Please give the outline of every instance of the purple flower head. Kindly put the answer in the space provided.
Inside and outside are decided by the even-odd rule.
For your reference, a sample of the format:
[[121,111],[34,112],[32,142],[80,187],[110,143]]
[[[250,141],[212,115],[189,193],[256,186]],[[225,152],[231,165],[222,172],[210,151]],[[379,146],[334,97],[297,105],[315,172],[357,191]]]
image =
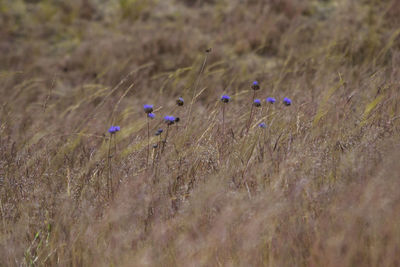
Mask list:
[[116,131],[115,126],[111,126],[108,130],[108,131],[110,134],[114,134]]
[[153,111],[153,105],[149,105],[147,104],[143,106],[145,113],[149,114],[150,113]]
[[258,126],[263,129],[266,129],[267,127],[267,125],[263,122],[258,125]]
[[165,116],[164,118],[166,124],[167,122],[167,125],[171,125],[175,123],[175,117],[173,116]]
[[268,97],[266,100],[267,104],[268,103],[274,104],[276,101],[276,99],[272,97]]
[[184,104],[184,99],[181,97],[180,97],[176,100],[176,104],[179,106],[183,106]]
[[148,113],[148,116],[150,119],[154,119],[155,118],[155,114],[153,113]]
[[257,81],[253,81],[251,88],[254,90],[259,90],[260,88],[259,82]]
[[161,135],[163,133],[163,129],[158,129],[155,134],[157,136]]
[[221,100],[223,103],[228,103],[229,102],[231,98],[227,95],[222,95]]
[[111,126],[108,130],[108,131],[110,134],[114,134],[119,131],[120,131],[120,126]]
[[253,103],[253,105],[257,107],[261,107],[261,103],[260,99],[255,99]]
[[292,103],[291,99],[285,97],[283,101],[283,104],[287,105],[285,106],[290,106]]

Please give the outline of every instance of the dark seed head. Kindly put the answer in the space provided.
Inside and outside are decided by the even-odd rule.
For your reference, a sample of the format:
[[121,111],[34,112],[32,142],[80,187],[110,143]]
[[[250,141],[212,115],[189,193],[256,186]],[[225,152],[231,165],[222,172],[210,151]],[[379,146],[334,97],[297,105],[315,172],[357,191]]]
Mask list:
[[157,136],[161,135],[163,131],[163,129],[158,129],[155,134]]
[[184,99],[181,97],[180,97],[176,100],[176,104],[179,106],[183,106],[184,104]]

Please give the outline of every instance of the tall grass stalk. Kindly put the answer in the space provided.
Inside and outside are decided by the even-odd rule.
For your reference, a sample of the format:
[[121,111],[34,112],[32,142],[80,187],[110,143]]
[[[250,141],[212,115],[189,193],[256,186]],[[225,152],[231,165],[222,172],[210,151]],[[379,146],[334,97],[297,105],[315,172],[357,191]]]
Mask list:
[[207,49],[201,68],[195,82],[192,98],[188,109],[188,114],[186,117],[185,130],[187,133],[187,129],[189,122],[190,124],[192,108],[195,100],[198,88],[200,81],[202,73],[203,74],[207,61],[209,54],[211,50]]
[[254,102],[256,95],[256,90],[253,90],[253,94],[251,103],[251,108],[249,118],[247,124],[246,134],[248,133],[251,126],[252,119],[254,107]]

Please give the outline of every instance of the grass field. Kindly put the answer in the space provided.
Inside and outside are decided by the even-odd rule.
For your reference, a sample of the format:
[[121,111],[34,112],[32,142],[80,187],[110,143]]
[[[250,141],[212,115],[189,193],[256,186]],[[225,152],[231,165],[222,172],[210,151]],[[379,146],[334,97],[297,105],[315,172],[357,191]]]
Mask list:
[[[396,0],[202,0],[0,0],[0,266],[349,266],[400,266],[400,2]],[[149,119],[142,108],[147,104],[153,105],[155,119]],[[179,116],[179,121],[169,126],[164,122],[164,116]],[[110,126],[120,126],[120,131],[112,134],[108,132]],[[252,90],[253,81],[258,81],[260,90]],[[253,105],[254,98],[261,100],[261,108]],[[230,97],[228,104],[221,101],[222,94]],[[184,106],[175,104],[179,97],[184,98]],[[275,104],[266,102],[267,97],[276,98]],[[291,99],[291,105],[283,104],[284,97]],[[162,127],[163,134],[154,135]]]

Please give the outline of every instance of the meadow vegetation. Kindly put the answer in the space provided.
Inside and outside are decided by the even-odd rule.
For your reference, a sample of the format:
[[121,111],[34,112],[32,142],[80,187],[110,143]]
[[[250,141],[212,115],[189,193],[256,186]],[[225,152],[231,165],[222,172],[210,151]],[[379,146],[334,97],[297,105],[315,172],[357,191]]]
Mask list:
[[[400,2],[396,0],[142,0],[74,0],[62,1],[40,0],[0,0],[0,266],[400,266],[400,252]],[[255,97],[261,100],[261,107],[252,106],[253,95],[252,82],[260,82]],[[154,106],[155,119],[148,119],[143,109],[146,103]],[[179,117],[180,121],[168,126],[163,119],[165,115]],[[121,130],[110,135],[108,128],[119,125]],[[227,104],[219,100],[225,94],[231,97]],[[290,106],[282,104],[285,96],[293,101]],[[274,104],[265,102],[267,97],[277,98]],[[175,104],[179,97],[184,98],[184,105]],[[160,127],[165,131],[160,135],[154,135]]]

